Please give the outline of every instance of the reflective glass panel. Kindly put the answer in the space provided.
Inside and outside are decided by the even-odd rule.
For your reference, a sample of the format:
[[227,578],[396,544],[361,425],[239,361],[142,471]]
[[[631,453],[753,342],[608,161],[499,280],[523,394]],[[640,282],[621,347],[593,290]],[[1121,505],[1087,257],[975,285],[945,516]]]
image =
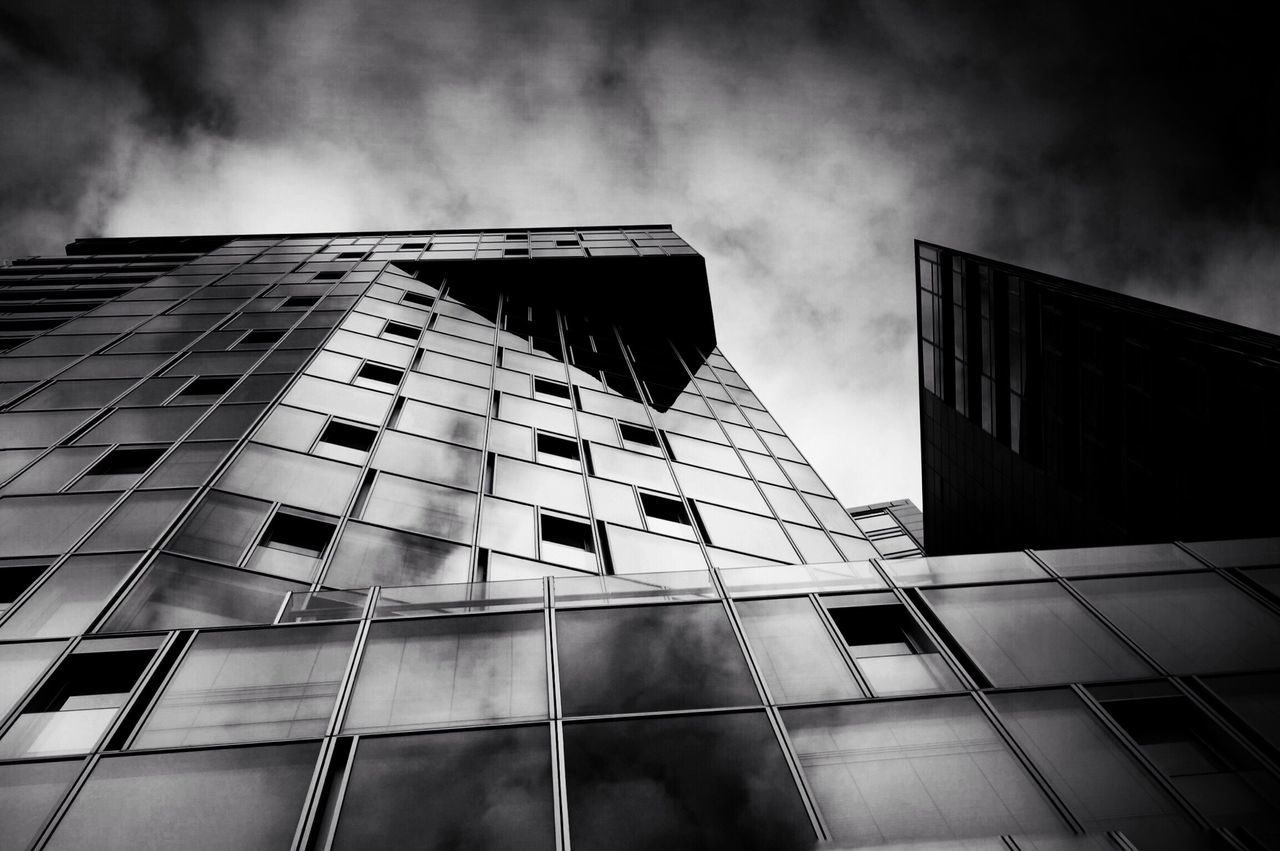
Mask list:
[[1070,577],[1125,573],[1141,573],[1205,569],[1202,564],[1173,544],[1169,543],[1136,546],[1098,547],[1073,549],[1037,550],[1035,554],[1062,575]]
[[69,636],[82,632],[96,616],[115,588],[137,562],[139,553],[92,556],[71,556],[0,626],[0,638],[6,639]]
[[999,553],[884,560],[882,566],[896,584],[901,587],[987,582],[1007,580],[1032,580],[1045,578],[1047,574],[1024,552]]
[[843,656],[808,597],[743,601],[737,604],[737,610],[758,667],[775,701],[779,703],[854,698],[864,696]]
[[84,765],[79,759],[49,762],[27,762],[0,766],[0,847],[8,849],[22,849],[28,846]]
[[438,583],[463,582],[469,580],[470,547],[413,534],[350,521],[343,530],[330,567],[323,581],[328,587],[353,588],[374,585],[408,585]]

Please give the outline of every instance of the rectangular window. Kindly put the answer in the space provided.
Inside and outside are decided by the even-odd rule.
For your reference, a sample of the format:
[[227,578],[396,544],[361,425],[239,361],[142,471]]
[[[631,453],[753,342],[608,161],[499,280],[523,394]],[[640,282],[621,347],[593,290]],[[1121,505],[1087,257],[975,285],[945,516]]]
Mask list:
[[962,687],[932,641],[907,610],[888,593],[824,598],[823,602],[830,614],[865,680],[877,696],[888,696],[956,690]]
[[111,450],[88,469],[78,482],[74,485],[73,490],[98,490],[121,489],[129,487],[145,474],[165,452],[168,447],[119,447]]
[[334,420],[329,422],[319,436],[314,453],[327,457],[362,465],[377,436],[377,431],[366,427]]
[[313,578],[321,557],[332,538],[337,524],[331,520],[280,509],[270,520],[246,566],[253,570],[290,579],[309,581]]
[[581,569],[595,571],[597,567],[594,543],[590,525],[585,521],[570,519],[543,512],[541,519],[541,538],[540,557],[545,560]]
[[847,662],[836,646],[809,598],[808,597],[739,601],[736,607],[757,663],[775,702],[786,703],[809,701],[850,699],[864,696]]
[[536,438],[536,445],[539,462],[575,472],[580,472],[582,468],[577,441],[547,433],[539,432]]
[[624,422],[619,422],[618,426],[625,448],[646,452],[656,449],[660,452],[661,444],[655,431],[651,428]]
[[649,530],[658,533],[672,535],[690,540],[697,540],[689,513],[683,501],[678,498],[640,491],[639,495],[640,503],[646,519],[646,524]]
[[546,402],[556,404],[569,405],[571,398],[568,386],[560,382],[540,377],[534,377],[534,398]]
[[416,327],[402,323],[391,321],[387,321],[383,329],[383,335],[390,336],[405,340],[411,342],[415,342],[419,339],[420,329]]
[[427,295],[409,291],[404,293],[401,299],[401,303],[419,306],[426,308],[431,308],[434,303],[434,299]]
[[234,385],[237,380],[237,376],[201,376],[195,378],[180,390],[175,398],[176,401],[186,402],[203,401],[213,401],[219,398]]
[[390,367],[366,361],[355,374],[354,384],[380,390],[392,390],[399,386],[400,381],[404,374],[403,370]]

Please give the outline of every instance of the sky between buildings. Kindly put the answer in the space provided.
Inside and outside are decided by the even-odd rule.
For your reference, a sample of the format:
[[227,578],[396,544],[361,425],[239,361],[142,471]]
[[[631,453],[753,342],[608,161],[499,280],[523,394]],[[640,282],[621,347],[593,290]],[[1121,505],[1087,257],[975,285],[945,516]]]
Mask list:
[[306,2],[16,2],[0,8],[0,258],[57,252],[74,236],[669,222],[707,258],[721,347],[843,501],[853,504],[920,495],[912,239],[919,237],[1269,330],[1280,330],[1280,135],[1275,107],[1280,91],[1266,27],[1218,8],[1190,17],[1069,2],[964,4],[877,2],[524,3],[333,0]]

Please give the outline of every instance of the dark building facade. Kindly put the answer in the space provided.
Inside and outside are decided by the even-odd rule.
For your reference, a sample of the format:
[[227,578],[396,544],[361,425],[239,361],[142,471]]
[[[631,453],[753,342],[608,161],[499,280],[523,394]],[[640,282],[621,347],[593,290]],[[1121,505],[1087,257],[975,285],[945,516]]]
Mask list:
[[923,558],[906,545],[917,520],[901,502],[846,512],[716,345],[702,259],[664,224],[631,227],[77,240],[65,258],[37,258],[0,269],[8,352],[0,356],[0,849],[641,849],[670,848],[1257,849],[1275,841],[1280,544],[1273,540]]
[[1271,535],[1280,529],[1280,493],[1271,485],[1280,475],[1280,446],[1274,426],[1280,413],[1280,337],[927,243],[916,242],[920,345],[920,393],[924,510],[929,519],[926,548],[933,555],[1040,547],[1067,547]]

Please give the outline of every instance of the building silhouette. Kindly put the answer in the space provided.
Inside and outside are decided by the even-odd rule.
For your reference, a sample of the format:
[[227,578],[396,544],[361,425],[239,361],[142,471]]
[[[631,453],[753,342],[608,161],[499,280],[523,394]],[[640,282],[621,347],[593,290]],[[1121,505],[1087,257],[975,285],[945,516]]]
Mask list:
[[649,848],[1258,848],[1275,841],[1280,547],[1275,539],[923,558],[915,507],[902,502],[845,510],[717,347],[703,260],[665,224],[627,227],[76,240],[63,258],[31,258],[0,268],[0,622],[0,849]]
[[1276,533],[1280,496],[1268,483],[1280,476],[1280,445],[1273,425],[1280,414],[1280,337],[935,245],[916,242],[921,358],[921,428],[927,551],[935,555],[1042,547],[1069,547],[1147,543],[1177,539],[1238,538]]

